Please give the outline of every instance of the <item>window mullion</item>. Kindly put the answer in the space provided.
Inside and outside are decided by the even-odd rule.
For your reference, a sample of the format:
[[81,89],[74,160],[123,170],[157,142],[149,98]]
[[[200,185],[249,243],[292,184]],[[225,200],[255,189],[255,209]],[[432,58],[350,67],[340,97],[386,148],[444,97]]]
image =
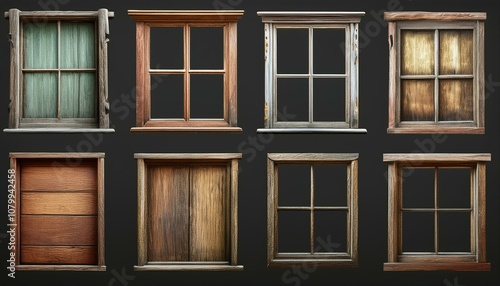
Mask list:
[[439,72],[439,30],[437,29],[435,30],[434,43],[434,51],[435,55],[434,56],[435,60],[434,67],[435,82],[434,87],[434,92],[435,114],[435,123],[439,123],[439,78],[438,80]]
[[309,123],[312,123],[314,120],[314,116],[313,112],[314,106],[313,107],[314,102],[313,97],[313,84],[314,80],[313,75],[314,71],[313,70],[313,39],[314,35],[312,26],[310,27],[309,28],[309,38],[308,36],[309,42],[309,96],[308,94],[309,102]]
[[186,23],[184,27],[184,67],[185,71],[184,78],[184,120],[189,122],[190,118],[190,72],[191,68],[190,67],[190,26]]
[[311,226],[310,239],[310,250],[311,254],[314,254],[314,232],[315,234],[314,227],[314,165],[311,165],[310,174],[311,179],[310,183],[311,187],[310,201],[311,199],[310,206],[310,222]]
[[57,51],[57,67],[58,71],[57,86],[57,117],[60,122],[61,119],[61,91],[60,93],[61,87],[61,73],[60,58],[61,36],[60,29],[61,21],[57,21],[57,46],[58,44]]
[[434,222],[434,232],[435,250],[435,254],[438,254],[439,250],[439,233],[438,235],[439,229],[439,221],[438,217],[439,213],[439,209],[438,198],[439,200],[438,193],[438,169],[436,166],[434,169],[434,215],[435,213]]

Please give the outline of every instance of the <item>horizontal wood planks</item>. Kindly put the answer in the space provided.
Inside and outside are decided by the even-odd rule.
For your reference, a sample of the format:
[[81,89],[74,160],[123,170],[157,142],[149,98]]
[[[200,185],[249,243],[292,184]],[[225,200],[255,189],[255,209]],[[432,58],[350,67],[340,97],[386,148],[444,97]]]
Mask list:
[[63,264],[88,265],[97,264],[96,246],[70,246],[66,247],[56,246],[24,246],[21,250],[21,259],[24,263],[31,264]]
[[95,193],[70,193],[48,192],[22,192],[21,197],[22,204],[21,205],[21,213],[28,215],[39,214],[44,215],[48,214],[67,215],[95,215],[97,212],[97,198]]

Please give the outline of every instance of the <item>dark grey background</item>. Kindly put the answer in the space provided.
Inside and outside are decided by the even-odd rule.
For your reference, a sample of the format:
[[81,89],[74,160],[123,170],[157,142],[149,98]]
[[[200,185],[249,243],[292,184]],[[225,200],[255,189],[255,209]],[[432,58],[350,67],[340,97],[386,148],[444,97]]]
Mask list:
[[[499,51],[499,6],[497,1],[479,0],[416,1],[362,0],[335,1],[305,0],[233,0],[161,1],[153,0],[131,1],[64,0],[12,1],[1,0],[0,11],[16,8],[23,10],[94,10],[104,7],[115,12],[115,18],[110,21],[109,66],[109,97],[112,105],[111,120],[117,133],[102,135],[61,134],[0,134],[0,165],[5,175],[4,191],[0,198],[1,212],[6,219],[8,153],[15,151],[36,152],[89,151],[106,153],[106,216],[106,263],[108,270],[102,273],[76,272],[18,272],[15,279],[7,278],[7,270],[1,271],[1,285],[182,285],[500,285],[499,258],[499,219],[500,215],[498,147],[499,141],[499,92],[500,88]],[[245,9],[245,15],[238,23],[238,123],[245,131],[241,134],[179,134],[173,133],[131,134],[129,130],[135,123],[135,23],[127,14],[127,9]],[[245,266],[244,272],[213,273],[209,272],[133,272],[132,267],[136,262],[136,164],[133,158],[133,152],[239,152],[243,152],[239,185],[239,263]],[[435,137],[428,135],[387,135],[388,75],[387,29],[381,17],[382,11],[398,8],[406,10],[448,11],[487,11],[485,46],[487,94],[485,135],[454,135]],[[361,50],[360,67],[360,126],[368,129],[368,135],[256,135],[256,128],[263,127],[264,109],[264,79],[263,26],[256,12],[263,10],[303,10],[364,11],[368,14],[362,19],[360,41]],[[382,161],[382,154],[390,152],[487,152],[493,154],[493,161],[487,165],[487,255],[493,271],[481,273],[427,272],[383,272],[382,267],[387,258],[387,183],[385,177],[387,166]],[[266,156],[267,152],[359,152],[359,267],[355,269],[318,269],[310,273],[286,276],[291,269],[271,269],[266,267]],[[0,25],[0,82],[0,127],[6,128],[9,85],[9,64],[8,21],[3,20]],[[6,238],[1,236],[0,260],[6,261],[8,257]],[[134,280],[120,280],[116,275],[125,272]],[[6,225],[0,224],[1,233],[5,233]],[[282,281],[284,275],[289,279]]]

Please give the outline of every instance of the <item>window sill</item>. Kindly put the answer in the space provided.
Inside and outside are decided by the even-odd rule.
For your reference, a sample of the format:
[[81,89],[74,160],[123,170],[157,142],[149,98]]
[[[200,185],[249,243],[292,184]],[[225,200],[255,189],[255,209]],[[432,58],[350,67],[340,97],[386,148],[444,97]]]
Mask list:
[[130,132],[191,132],[219,132],[238,133],[242,133],[242,128],[238,127],[133,127]]
[[490,263],[465,262],[455,263],[435,263],[430,262],[426,263],[384,263],[383,271],[458,271],[462,272],[469,271],[491,271],[491,267]]
[[114,133],[115,131],[114,129],[88,128],[20,128],[16,129],[4,129],[3,132],[8,133]]
[[134,271],[241,271],[245,268],[241,265],[210,265],[154,265],[134,266]]
[[424,127],[410,127],[412,128],[406,127],[387,128],[387,134],[485,134],[485,127],[434,127],[430,128]]
[[342,134],[366,134],[368,129],[356,128],[301,128],[259,128],[256,133],[273,133],[294,134],[298,134],[302,133],[307,134],[315,133]]
[[305,265],[310,264],[319,267],[327,267],[350,268],[354,268],[359,266],[356,260],[350,259],[295,259],[291,258],[289,259],[274,259],[269,262],[268,267],[289,267]]
[[16,270],[23,271],[97,271],[106,271],[106,266],[84,265],[16,265]]

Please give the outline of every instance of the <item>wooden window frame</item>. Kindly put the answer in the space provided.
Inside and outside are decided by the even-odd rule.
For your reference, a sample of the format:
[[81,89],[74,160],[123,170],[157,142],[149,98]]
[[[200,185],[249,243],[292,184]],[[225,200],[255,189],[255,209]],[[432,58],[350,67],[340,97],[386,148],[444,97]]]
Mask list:
[[[21,11],[17,9],[10,9],[4,16],[9,19],[10,27],[9,34],[10,48],[10,92],[9,115],[9,125],[5,132],[42,133],[49,132],[74,133],[91,132],[111,133],[115,130],[110,128],[109,119],[108,82],[108,59],[107,44],[109,40],[109,19],[114,17],[114,12],[110,12],[106,9],[100,9],[96,11]],[[22,119],[23,99],[23,73],[22,60],[24,51],[22,40],[23,22],[27,20],[42,22],[49,21],[55,21],[59,22],[70,21],[95,22],[95,55],[96,67],[91,70],[95,72],[96,79],[95,106],[95,119],[87,119],[69,118],[62,120],[58,114],[59,119],[45,119],[41,118],[27,119]],[[59,66],[56,70],[60,76],[61,70]],[[60,96],[60,91],[58,87],[58,99]]]
[[[268,267],[281,267],[298,266],[306,264],[311,264],[323,267],[358,267],[358,261],[358,158],[359,154],[339,153],[269,153],[267,163],[268,197],[268,255],[267,257]],[[309,209],[311,212],[311,253],[279,253],[278,250],[278,179],[278,164],[298,164],[311,165],[311,205]],[[314,199],[313,169],[315,164],[335,164],[346,165],[347,171],[347,207],[331,207],[330,210],[343,210],[347,209],[348,213],[347,218],[347,246],[346,253],[314,253],[314,227],[313,223]],[[292,210],[295,207],[285,207]],[[299,209],[304,210],[301,206]],[[329,208],[328,206],[321,209]]]
[[[265,128],[260,128],[256,131],[262,133],[367,133],[367,129],[358,128],[359,114],[359,91],[358,87],[359,75],[359,61],[358,38],[359,23],[365,12],[257,12],[264,24],[265,44],[265,107],[264,114]],[[309,30],[309,70],[307,74],[289,74],[281,75],[277,74],[277,29],[285,29],[287,28],[301,28]],[[345,74],[314,74],[312,56],[313,58],[313,31],[316,28],[345,29]],[[278,121],[277,98],[277,78],[309,78],[309,115],[308,122],[289,122]],[[345,121],[314,121],[313,112],[313,96],[312,81],[316,78],[345,78]]]
[[[238,161],[243,156],[239,153],[180,153],[172,154],[137,153],[133,156],[137,160],[138,170],[138,263],[133,269],[137,271],[239,271],[243,270],[243,266],[237,264],[238,237]],[[230,177],[229,190],[227,190],[229,197],[228,216],[227,218],[230,229],[230,233],[227,238],[229,245],[229,252],[230,260],[226,262],[200,262],[188,261],[178,262],[174,261],[170,262],[148,262],[148,231],[147,220],[148,214],[147,203],[147,169],[149,163],[180,164],[188,164],[226,163],[229,165],[228,170]]]
[[[383,161],[389,164],[388,169],[388,192],[389,196],[388,217],[388,262],[384,264],[384,271],[428,271],[439,270],[462,271],[490,271],[491,266],[486,261],[486,162],[491,161],[491,154],[384,154]],[[401,221],[403,176],[402,172],[403,168],[420,168],[423,167],[442,167],[446,168],[461,167],[467,167],[471,169],[471,254],[437,254],[418,253],[403,254],[402,249],[402,228]]]
[[[209,132],[242,132],[241,128],[237,127],[237,21],[245,12],[241,10],[221,10],[217,11],[211,10],[128,10],[129,16],[136,21],[136,79],[137,83],[136,100],[136,126],[130,131],[144,132],[165,131],[176,132],[174,131],[186,132],[191,131],[200,132],[204,131]],[[190,74],[218,74],[224,76],[223,119],[190,119]],[[151,118],[151,75],[174,74],[184,74],[184,119],[157,119]],[[190,27],[223,27],[224,46],[224,62],[223,69],[190,69]],[[184,55],[184,69],[154,69],[150,67],[150,27],[183,27]]]
[[[16,269],[22,271],[106,271],[105,260],[105,237],[104,202],[104,153],[10,153],[10,168],[15,170],[16,178],[15,186],[16,190],[15,195],[17,199],[15,205],[17,211],[15,216],[16,232],[15,256],[16,260]],[[97,167],[97,241],[98,261],[97,265],[23,265],[19,264],[20,260],[21,238],[20,224],[21,220],[21,193],[19,165],[18,160],[29,160],[32,159],[64,159],[74,164],[82,159],[95,159]]]
[[[384,12],[384,18],[388,23],[389,57],[389,117],[387,133],[392,134],[427,134],[438,133],[461,134],[485,134],[485,128],[484,118],[485,106],[484,53],[484,22],[487,18],[486,13],[422,12]],[[473,93],[473,121],[447,121],[439,122],[439,113],[438,92],[434,90],[435,110],[435,122],[419,121],[402,122],[400,118],[401,100],[400,90],[401,76],[400,71],[401,67],[400,36],[401,29],[428,29],[435,30],[436,36],[439,30],[460,29],[473,30],[474,44],[474,54],[473,73],[472,77],[474,82]],[[459,78],[452,76],[438,75],[437,67],[439,60],[439,55],[436,51],[435,68],[435,83],[441,78]],[[419,78],[419,76],[406,76],[413,78]],[[434,49],[439,49],[437,44]]]

